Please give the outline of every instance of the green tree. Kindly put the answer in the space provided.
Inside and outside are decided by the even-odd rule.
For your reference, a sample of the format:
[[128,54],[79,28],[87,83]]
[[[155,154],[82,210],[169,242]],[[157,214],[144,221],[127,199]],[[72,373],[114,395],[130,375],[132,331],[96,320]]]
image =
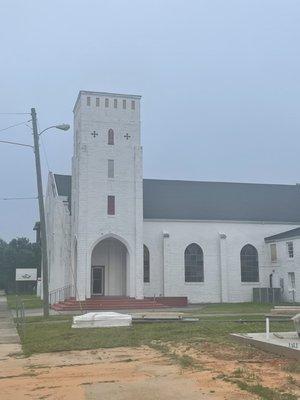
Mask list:
[[[0,288],[5,289],[8,291],[13,291],[15,287],[15,272],[16,268],[38,268],[38,276],[40,276],[40,266],[41,262],[40,247],[37,243],[31,243],[28,238],[20,237],[22,238],[16,238],[7,243],[0,239]],[[20,285],[21,289],[25,289],[31,290],[34,284],[35,283],[23,282],[25,283]]]

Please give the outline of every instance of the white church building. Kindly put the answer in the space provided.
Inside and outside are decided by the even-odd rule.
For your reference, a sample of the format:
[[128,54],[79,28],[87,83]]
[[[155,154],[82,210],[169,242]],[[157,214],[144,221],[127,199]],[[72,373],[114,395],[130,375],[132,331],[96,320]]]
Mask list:
[[80,91],[74,107],[74,154],[72,160],[72,176],[49,173],[46,200],[46,218],[49,266],[49,288],[52,293],[68,286],[77,300],[114,296],[142,299],[146,297],[186,297],[189,303],[216,302],[244,302],[253,300],[253,288],[279,288],[284,301],[300,300],[299,290],[300,284],[300,185],[288,185],[143,179],[143,157],[141,143],[140,114],[140,96],[86,91]]

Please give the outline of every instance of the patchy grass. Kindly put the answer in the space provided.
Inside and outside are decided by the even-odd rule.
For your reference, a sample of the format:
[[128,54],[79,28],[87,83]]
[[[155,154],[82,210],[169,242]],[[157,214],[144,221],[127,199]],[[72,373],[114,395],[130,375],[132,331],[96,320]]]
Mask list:
[[[299,397],[289,392],[286,392],[281,389],[270,388],[263,385],[261,377],[255,373],[250,371],[245,368],[237,368],[232,374],[228,376],[224,375],[222,378],[224,381],[236,384],[240,389],[256,395],[260,398],[264,400],[295,400]],[[290,375],[286,378],[289,384],[295,384],[296,380]]]
[[[21,294],[17,296],[24,302],[24,305],[25,309],[32,309],[41,308],[43,307],[43,303],[41,299],[35,295],[25,294]],[[7,299],[8,305],[10,309],[15,309],[16,307],[16,295],[14,294],[9,294],[8,296],[7,294]]]
[[[178,343],[183,342],[192,344],[201,341],[206,341],[218,343],[230,342],[229,333],[240,332],[263,332],[265,329],[265,324],[263,320],[260,322],[248,322],[238,323],[231,319],[227,318],[227,320],[215,318],[211,318],[195,323],[171,322],[165,323],[135,324],[131,327],[109,328],[71,329],[71,316],[68,320],[58,322],[60,318],[67,316],[55,316],[43,321],[40,316],[35,319],[30,317],[30,323],[26,323],[26,333],[22,341],[23,350],[26,355],[36,353],[51,352],[69,350],[78,350],[100,348],[127,347],[133,347],[143,345],[149,345],[154,341],[169,342]],[[291,330],[293,326],[291,322],[278,323],[274,322],[272,325],[272,330],[277,331]]]
[[248,392],[258,395],[261,399],[266,400],[297,400],[298,396],[295,395],[290,393],[280,393],[278,390],[269,388],[264,386],[260,384],[250,384],[246,382],[242,381],[234,381],[232,380],[230,381],[236,383],[239,388]]
[[229,313],[243,314],[250,313],[268,313],[273,308],[273,304],[266,304],[247,302],[242,303],[216,303],[206,304],[199,308],[194,310],[195,314],[201,314],[218,313],[216,314]]
[[282,368],[284,371],[292,373],[300,373],[300,362],[298,361],[294,361],[290,362]]
[[180,355],[170,349],[167,345],[160,342],[159,342],[154,341],[149,344],[149,346],[159,351],[173,361],[181,366],[181,368],[186,368],[191,367],[199,369],[202,369],[200,365],[193,358],[188,355],[184,354],[185,355]]

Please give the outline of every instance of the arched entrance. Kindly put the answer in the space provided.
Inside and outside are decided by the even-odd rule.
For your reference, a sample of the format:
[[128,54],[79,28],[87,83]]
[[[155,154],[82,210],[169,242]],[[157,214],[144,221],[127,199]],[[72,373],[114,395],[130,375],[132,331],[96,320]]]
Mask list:
[[107,238],[96,244],[92,252],[91,259],[91,296],[126,296],[128,253],[126,246],[119,240],[115,238]]

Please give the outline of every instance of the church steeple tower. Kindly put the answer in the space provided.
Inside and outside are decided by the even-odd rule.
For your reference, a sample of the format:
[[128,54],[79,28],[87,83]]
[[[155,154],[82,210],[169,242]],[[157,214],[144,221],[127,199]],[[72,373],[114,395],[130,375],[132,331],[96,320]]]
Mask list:
[[[142,150],[140,142],[140,96],[97,92],[81,91],[74,108],[74,127],[75,131],[72,182],[72,201],[73,211],[72,226],[73,248],[73,264],[76,271],[78,290],[80,298],[90,297],[92,293],[92,255],[95,245],[101,242],[102,238],[118,240],[126,247],[126,291],[126,295],[139,298],[143,296],[142,257],[143,251],[142,235],[143,213],[142,174]],[[106,266],[106,275],[113,273],[113,267]],[[78,249],[75,251],[75,241]]]

